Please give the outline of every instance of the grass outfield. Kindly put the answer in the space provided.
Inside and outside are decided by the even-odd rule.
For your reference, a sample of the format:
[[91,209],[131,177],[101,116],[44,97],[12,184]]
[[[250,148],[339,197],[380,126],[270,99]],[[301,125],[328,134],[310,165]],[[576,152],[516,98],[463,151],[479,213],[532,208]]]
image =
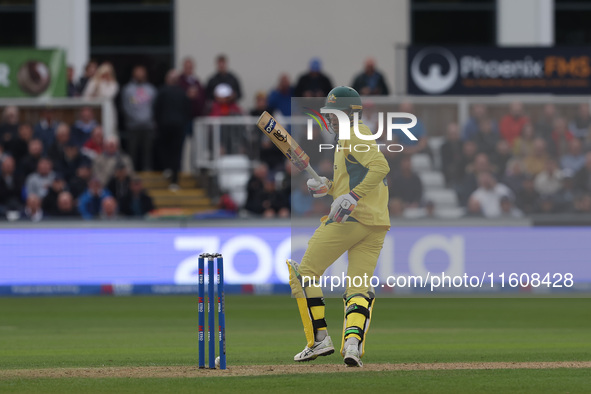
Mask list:
[[[201,377],[198,370],[196,377],[130,379],[126,377],[48,379],[5,375],[12,370],[76,367],[117,367],[194,366],[197,362],[196,322],[196,297],[137,297],[0,298],[0,392],[105,392],[174,392],[195,391],[196,387],[215,391],[298,392],[313,387],[329,392],[358,392],[369,389],[378,392],[397,388],[402,392],[589,392],[591,388],[591,369],[530,369],[379,371],[347,371],[309,375],[287,374],[264,376]],[[403,363],[530,362],[591,361],[591,298],[528,299],[390,298],[377,300],[364,359],[365,364]],[[303,348],[305,341],[294,300],[287,296],[228,296],[226,301],[228,366],[292,364],[292,356]],[[342,300],[327,299],[327,318],[335,346],[339,346],[342,323]],[[337,354],[314,361],[310,364],[341,364],[341,357]]]

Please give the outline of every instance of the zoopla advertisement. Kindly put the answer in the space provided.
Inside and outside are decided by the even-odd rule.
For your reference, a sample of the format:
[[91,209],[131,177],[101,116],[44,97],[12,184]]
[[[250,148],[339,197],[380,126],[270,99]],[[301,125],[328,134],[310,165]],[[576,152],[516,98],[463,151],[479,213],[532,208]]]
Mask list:
[[[274,286],[284,292],[288,291],[288,273],[285,262],[287,258],[301,259],[307,244],[307,237],[293,234],[289,227],[265,227],[235,228],[210,227],[204,228],[170,229],[145,228],[131,229],[0,229],[0,295],[120,293],[174,293],[177,287],[193,293],[198,277],[198,255],[204,252],[220,252],[224,258],[225,282],[231,292],[240,292],[245,286],[267,288]],[[466,292],[483,290],[494,291],[512,290],[539,293],[573,290],[591,291],[591,229],[579,228],[460,227],[454,228],[419,227],[393,227],[387,236],[374,277],[368,279],[378,292],[402,293],[459,291]],[[346,285],[346,256],[342,256],[325,274],[322,284],[325,288],[336,291]]]

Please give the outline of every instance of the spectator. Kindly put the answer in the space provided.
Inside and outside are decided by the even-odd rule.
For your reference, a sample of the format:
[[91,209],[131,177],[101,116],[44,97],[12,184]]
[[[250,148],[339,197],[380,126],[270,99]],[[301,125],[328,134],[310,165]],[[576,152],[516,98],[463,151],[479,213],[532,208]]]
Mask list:
[[588,193],[584,193],[577,196],[574,203],[574,209],[575,213],[580,214],[587,214],[591,213],[591,197]]
[[78,146],[72,142],[68,142],[65,147],[62,155],[59,160],[55,161],[56,170],[60,172],[65,178],[67,182],[70,182],[75,175],[77,170],[82,164],[91,162],[88,158],[80,154]]
[[106,62],[99,66],[95,74],[86,85],[83,95],[84,98],[94,98],[105,99],[107,100],[106,104],[107,108],[103,114],[103,126],[106,137],[118,137],[117,120],[117,113],[114,103],[114,99],[119,90],[119,86],[115,76],[115,73],[113,67],[110,63]]
[[267,105],[267,98],[266,94],[262,91],[258,91],[255,95],[255,105],[252,110],[248,113],[252,116],[256,116],[257,117],[259,116],[265,111],[272,113],[270,108]]
[[466,175],[461,183],[456,190],[460,204],[464,206],[468,201],[471,194],[478,188],[479,182],[479,178],[482,173],[494,173],[494,169],[489,160],[488,156],[483,153],[478,153],[475,157],[473,162],[466,167]]
[[499,136],[493,128],[493,122],[489,119],[483,119],[480,123],[479,128],[477,132],[473,138],[476,143],[478,147],[478,151],[482,153],[486,153],[490,157],[494,155],[496,151],[497,143],[499,140]]
[[108,196],[101,200],[100,220],[115,220],[119,219],[118,212],[118,205],[116,199],[110,196]]
[[569,123],[568,127],[574,136],[580,139],[586,138],[588,134],[591,130],[591,117],[589,105],[588,103],[583,103],[579,105],[577,113],[573,120]]
[[391,198],[389,201],[389,215],[392,217],[396,217],[400,218],[403,217],[404,211],[404,204],[402,200],[398,198]]
[[423,186],[421,181],[417,174],[412,171],[410,156],[404,155],[400,161],[400,168],[398,172],[394,173],[389,184],[389,194],[391,198],[397,198],[403,201],[405,208],[412,207],[418,207],[421,203],[423,195]]
[[[523,169],[523,165],[522,161],[516,158],[511,158],[507,163],[505,173],[502,179],[502,183],[509,187],[512,191],[516,194],[521,190],[523,182],[527,177],[524,173]],[[524,208],[520,207],[522,210]]]
[[123,163],[117,163],[114,174],[110,179],[108,183],[106,188],[115,199],[120,202],[123,197],[129,193],[131,180],[126,167]]
[[534,178],[530,176],[526,176],[523,180],[522,184],[517,194],[516,200],[517,206],[520,209],[527,215],[532,214],[537,209],[538,203],[540,197],[539,193],[535,190],[534,183]]
[[57,211],[53,215],[54,217],[71,218],[79,218],[80,215],[74,203],[73,197],[71,193],[67,191],[63,191],[58,195],[57,204]]
[[228,70],[227,63],[227,57],[223,54],[219,54],[216,59],[216,73],[209,78],[207,85],[207,97],[210,101],[215,99],[215,95],[214,95],[216,87],[221,84],[228,84],[232,89],[232,95],[229,100],[233,102],[240,100],[242,96],[241,86],[239,80],[233,73]]
[[321,72],[322,65],[320,59],[314,57],[310,62],[308,72],[300,76],[296,85],[294,92],[294,97],[326,97],[333,87],[333,85],[328,76]]
[[152,143],[154,136],[153,103],[155,99],[157,92],[153,85],[148,82],[147,77],[147,72],[145,66],[137,66],[133,68],[132,79],[123,89],[122,96],[122,109],[125,117],[128,136],[129,152],[132,158],[135,168],[142,170],[150,171],[152,167]]
[[312,213],[314,202],[314,200],[309,191],[307,187],[306,180],[302,178],[297,184],[299,187],[295,189],[291,196],[291,211],[295,217],[299,217],[306,216]]
[[92,175],[91,167],[90,163],[84,163],[76,169],[76,174],[69,182],[69,189],[74,199],[78,199],[80,195],[81,195],[86,191],[87,187]]
[[516,139],[513,146],[513,155],[519,158],[523,158],[531,154],[533,150],[533,147],[536,135],[535,134],[534,129],[531,123],[528,123],[524,125],[521,135],[518,137]]
[[121,213],[127,216],[138,217],[143,217],[154,209],[153,199],[148,195],[143,187],[142,180],[138,177],[134,177],[131,181],[128,193],[125,194],[121,199],[119,204]]
[[549,159],[546,163],[545,169],[536,176],[534,181],[534,185],[536,190],[540,195],[544,195],[551,196],[557,193],[561,189],[562,183],[562,176],[561,172],[558,168],[555,160]]
[[440,152],[442,171],[445,178],[445,182],[448,187],[453,186],[460,182],[463,178],[464,174],[463,161],[463,145],[460,139],[460,132],[457,123],[451,121],[447,127],[445,142],[440,146]]
[[369,96],[367,95],[377,96],[382,95],[386,96],[389,94],[389,90],[382,73],[376,70],[374,58],[367,58],[364,65],[364,71],[358,74],[353,81],[352,86],[360,95]]
[[74,97],[78,96],[78,93],[76,84],[74,81],[74,68],[70,65],[68,65],[66,69],[67,87],[67,97]]
[[582,151],[582,144],[580,140],[574,137],[568,144],[568,150],[560,159],[560,164],[563,169],[568,169],[575,173],[581,168],[582,168],[585,162],[585,156]]
[[289,76],[285,73],[280,75],[277,87],[269,93],[268,100],[269,113],[277,115],[277,111],[284,116],[291,116],[291,99],[294,94],[294,90],[290,82]]
[[43,147],[42,142],[38,139],[34,139],[29,142],[28,147],[28,153],[21,161],[19,165],[19,171],[21,178],[26,179],[32,172],[36,171],[39,159],[43,156]]
[[54,118],[54,114],[52,108],[44,108],[40,114],[40,119],[38,123],[34,126],[34,138],[41,140],[43,147],[43,153],[47,154],[48,150],[52,145],[55,139],[55,134],[58,124],[58,123]]
[[75,122],[73,126],[73,134],[72,139],[81,147],[86,143],[95,127],[97,127],[98,123],[95,119],[94,111],[89,107],[82,107],[79,114],[79,118]]
[[17,173],[14,159],[10,156],[6,156],[1,162],[0,171],[0,214],[3,215],[8,211],[19,211],[22,207],[21,193],[23,184],[21,179]]
[[568,144],[574,137],[570,130],[568,130],[568,125],[566,119],[561,117],[555,118],[554,127],[551,136],[551,142],[548,146],[550,147],[549,153],[555,158],[558,158],[566,152],[568,148]]
[[82,148],[81,153],[87,157],[91,160],[94,160],[102,153],[104,145],[104,136],[102,127],[98,124],[91,133],[90,137],[84,144]]
[[457,174],[461,177],[457,180],[461,181],[463,180],[468,172],[469,173],[478,153],[476,142],[469,140],[463,142],[462,147],[461,164],[461,168]]
[[[487,107],[483,104],[474,104],[471,108],[471,115],[462,130],[462,140],[471,140],[475,137],[479,130],[482,122],[488,119],[488,112]],[[498,128],[497,124],[493,122],[493,134],[498,134]]]
[[584,166],[579,169],[575,174],[574,181],[575,189],[579,192],[591,192],[591,152],[585,153],[585,162]]
[[81,96],[85,90],[87,84],[94,76],[96,72],[98,67],[98,63],[94,60],[90,60],[85,66],[85,71],[83,76],[79,80],[77,87],[77,96]]
[[551,140],[551,134],[553,130],[555,120],[557,116],[556,108],[554,104],[549,103],[544,105],[543,110],[542,116],[538,120],[535,125],[536,135],[538,137],[542,137],[548,144]]
[[541,172],[545,168],[545,164],[548,159],[548,156],[546,148],[546,143],[544,139],[538,137],[534,141],[532,152],[524,158],[523,162],[524,164],[524,169],[527,174],[534,176]]
[[41,198],[34,194],[29,194],[26,200],[26,204],[24,209],[21,218],[25,220],[29,220],[33,222],[38,222],[42,220],[44,216],[44,213],[41,207]]
[[156,139],[159,150],[159,163],[161,167],[165,169],[164,175],[171,177],[171,183],[169,187],[174,190],[178,189],[178,173],[180,169],[180,162],[182,154],[185,129],[187,123],[190,119],[190,103],[186,95],[182,89],[178,84],[178,76],[175,70],[169,70],[166,76],[165,86],[160,89],[154,103],[154,116],[157,127],[157,135]]
[[576,193],[574,185],[574,172],[568,169],[564,169],[561,174],[562,174],[562,186],[555,197],[556,204],[559,211],[564,212],[570,212],[574,209],[574,205]]
[[473,213],[477,209],[479,209],[483,216],[489,218],[493,218],[501,216],[502,212],[501,207],[501,199],[504,197],[512,198],[512,191],[506,186],[500,183],[497,183],[493,175],[488,172],[483,172],[478,175],[478,189],[474,191],[470,197],[469,208]]
[[83,219],[89,220],[98,217],[101,212],[102,203],[103,199],[111,196],[109,192],[102,187],[100,180],[96,178],[93,178],[89,181],[87,190],[78,198],[78,209]]
[[116,166],[119,164],[126,166],[128,175],[133,175],[134,173],[133,165],[130,157],[126,154],[120,151],[118,141],[114,138],[106,140],[102,154],[98,156],[93,163],[93,173],[102,185],[106,184],[113,175],[114,175]]
[[513,205],[511,198],[507,196],[502,196],[501,199],[500,203],[501,209],[501,217],[514,218],[519,218],[523,217],[523,213],[517,208]]
[[0,124],[0,143],[3,147],[5,152],[12,153],[12,145],[17,136],[18,132],[19,124],[19,109],[15,106],[7,106],[4,110],[2,116],[2,121]]
[[48,153],[48,157],[56,164],[63,157],[66,146],[71,140],[71,130],[69,126],[65,123],[60,123],[56,130],[55,141],[49,149]]
[[258,215],[262,215],[266,217],[271,217],[275,215],[273,204],[273,183],[268,178],[269,174],[267,166],[264,164],[259,164],[254,168],[253,173],[247,184],[247,200],[245,205],[245,209],[250,212]]
[[524,114],[523,103],[516,101],[510,104],[509,113],[501,118],[499,128],[501,137],[505,139],[512,147],[516,139],[520,136],[525,124],[529,123],[529,118]]
[[16,163],[20,163],[23,158],[27,155],[28,151],[28,146],[29,142],[33,139],[33,130],[30,124],[23,123],[19,125],[17,137],[14,140],[12,144],[12,155],[14,158]]
[[51,160],[47,158],[41,158],[38,163],[37,171],[29,175],[26,179],[25,187],[27,195],[33,194],[42,199],[46,195],[51,184],[56,175],[52,168],[53,166]]
[[[235,116],[242,114],[242,110],[232,99],[232,88],[226,84],[220,84],[216,86],[214,94],[215,100],[211,109],[210,116],[215,117]],[[230,154],[235,153],[245,146],[245,138],[243,126],[238,125],[223,125],[221,128],[221,141],[222,153]]]
[[[179,77],[179,84],[185,91],[191,103],[191,117],[194,118],[205,115],[205,107],[207,96],[206,92],[198,78],[195,74],[195,64],[192,58],[186,57],[183,62],[183,70]],[[192,120],[188,127],[187,135],[192,135]]]
[[491,156],[492,165],[496,170],[495,172],[498,179],[505,175],[507,163],[512,157],[511,150],[507,141],[503,140],[497,141],[496,149]]
[[557,207],[552,196],[548,195],[543,195],[539,198],[535,213],[544,214],[553,214],[557,212]]
[[45,214],[50,215],[48,216],[56,215],[58,211],[58,197],[62,192],[67,191],[67,184],[64,178],[61,174],[56,174],[56,175],[52,182],[46,195],[42,200],[42,208]]
[[[415,126],[407,129],[417,138],[417,141],[411,140],[405,133],[399,132],[397,135],[399,143],[404,146],[404,153],[410,155],[418,153],[427,153],[431,158],[431,153],[429,150],[427,132],[421,120],[417,118],[417,122]],[[408,113],[416,115],[413,104],[409,102],[402,102],[399,107],[399,112],[404,113]],[[394,124],[400,124],[409,123],[407,117],[403,120],[398,120],[394,119]]]

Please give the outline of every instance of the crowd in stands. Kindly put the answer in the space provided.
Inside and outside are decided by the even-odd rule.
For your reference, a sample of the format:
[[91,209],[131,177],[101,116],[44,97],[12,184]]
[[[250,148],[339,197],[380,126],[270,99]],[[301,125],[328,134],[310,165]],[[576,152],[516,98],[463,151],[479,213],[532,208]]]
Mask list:
[[[276,85],[270,92],[257,91],[252,109],[246,111],[239,105],[243,95],[239,77],[229,69],[227,56],[219,55],[215,60],[216,72],[203,84],[197,76],[194,59],[184,58],[180,70],[169,70],[162,87],[151,85],[145,65],[134,67],[129,81],[120,89],[113,66],[108,63],[89,62],[80,78],[76,80],[72,68],[68,69],[68,96],[106,99],[108,108],[99,123],[92,107],[82,107],[71,125],[56,119],[51,108],[43,109],[36,124],[21,123],[18,107],[4,107],[0,124],[0,217],[21,218],[35,221],[52,217],[76,217],[108,220],[125,216],[143,217],[155,207],[135,171],[160,170],[169,181],[171,190],[177,190],[183,144],[192,131],[194,118],[205,116],[219,117],[245,114],[258,117],[264,110],[281,116],[291,116],[291,97],[325,97],[334,86],[318,58],[311,59],[308,69],[292,82],[287,74],[281,74]],[[517,217],[539,213],[591,213],[591,116],[588,104],[580,104],[576,117],[569,118],[560,113],[553,104],[547,104],[533,117],[519,101],[508,105],[504,116],[491,116],[486,105],[473,104],[469,120],[463,125],[448,123],[443,144],[434,152],[429,144],[430,134],[421,120],[410,130],[419,140],[413,141],[403,134],[396,136],[404,152],[384,152],[389,162],[390,214],[402,217],[409,209],[422,208],[427,216],[433,215],[438,206],[425,197],[424,185],[412,165],[413,155],[426,155],[445,179],[445,186],[456,193],[460,205],[468,216]],[[299,216],[325,212],[328,202],[313,201],[304,186],[291,191],[291,167],[268,139],[257,140],[260,155],[247,186],[248,197],[243,208],[251,214],[267,217],[287,217],[291,211]],[[390,91],[374,60],[370,58],[365,61],[363,70],[352,77],[351,84],[360,94],[369,96],[388,95]],[[374,131],[377,127],[377,111],[369,102],[364,108],[363,119]],[[222,134],[222,150],[231,151],[241,140]],[[412,103],[404,102],[396,109],[400,112],[415,113]],[[221,199],[221,204],[236,210],[226,193]],[[327,161],[316,165],[331,174],[331,163]],[[441,158],[437,167],[433,156]]]

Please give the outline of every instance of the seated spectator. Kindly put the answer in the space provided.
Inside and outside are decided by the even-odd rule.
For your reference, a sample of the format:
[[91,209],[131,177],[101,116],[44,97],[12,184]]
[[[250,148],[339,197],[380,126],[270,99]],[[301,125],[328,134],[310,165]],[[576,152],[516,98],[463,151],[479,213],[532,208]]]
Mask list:
[[463,180],[456,189],[459,201],[462,206],[466,205],[470,196],[478,187],[478,180],[481,173],[495,173],[494,168],[491,164],[487,155],[483,153],[478,153],[475,157],[473,162],[466,167],[466,174]]
[[102,220],[115,220],[119,219],[118,210],[118,206],[117,202],[115,198],[111,196],[108,196],[102,199],[101,205],[100,218]]
[[463,180],[468,172],[470,171],[471,166],[474,162],[476,157],[479,153],[475,141],[468,140],[463,142],[462,146],[461,165],[461,169],[459,173],[461,176],[460,180]]
[[21,161],[19,165],[19,171],[21,178],[26,179],[32,172],[36,171],[39,159],[43,156],[43,146],[41,141],[37,139],[34,139],[29,142],[28,147],[28,153]]
[[250,116],[254,116],[258,117],[259,116],[265,111],[271,113],[271,109],[268,107],[267,102],[267,98],[266,94],[262,91],[258,91],[255,95],[255,105],[249,112]]
[[582,168],[585,162],[585,156],[582,151],[582,144],[580,140],[575,138],[569,142],[568,147],[568,151],[563,154],[560,159],[560,164],[563,169],[568,169],[575,173],[581,168]]
[[109,192],[103,188],[99,178],[93,178],[89,181],[87,190],[78,198],[78,209],[83,219],[87,220],[97,218],[101,213],[103,199],[111,196]]
[[[516,194],[521,190],[523,182],[527,177],[524,173],[523,166],[522,162],[518,158],[513,158],[507,162],[505,174],[502,179],[502,183],[509,187],[512,191]],[[522,210],[524,209],[520,207]]]
[[0,143],[3,147],[5,152],[12,153],[12,143],[16,138],[18,133],[19,121],[19,109],[15,106],[8,106],[4,108],[2,116],[2,120],[0,123]]
[[126,167],[128,175],[133,175],[134,171],[131,159],[128,155],[120,151],[118,140],[114,138],[110,138],[105,141],[103,152],[95,158],[93,165],[93,174],[102,184],[106,184],[114,174],[116,165],[122,163]]
[[74,203],[73,197],[71,193],[67,191],[63,191],[58,195],[57,202],[57,210],[52,216],[56,217],[69,218],[79,218],[80,215]]
[[477,132],[473,138],[476,143],[478,147],[478,151],[482,153],[486,153],[490,157],[495,154],[497,143],[499,140],[499,134],[494,132],[492,120],[488,119],[483,119],[480,123],[479,128]]
[[78,199],[86,190],[88,186],[88,182],[90,181],[92,174],[91,167],[91,163],[84,163],[76,169],[76,174],[69,182],[68,186],[71,193],[74,199]]
[[[417,153],[425,153],[431,155],[428,144],[428,139],[427,132],[421,120],[417,118],[417,122],[415,126],[407,129],[417,138],[417,141],[412,140],[404,133],[400,132],[396,134],[398,141],[398,143],[404,146],[404,154],[411,155]],[[413,103],[408,102],[404,102],[400,104],[398,112],[405,113],[410,113],[416,116]],[[394,124],[408,124],[410,119],[406,118],[404,120],[395,118],[393,121]]]
[[575,190],[578,192],[591,192],[591,152],[585,153],[585,162],[584,166],[579,169],[575,174],[574,180]]
[[549,144],[551,140],[551,134],[553,130],[555,120],[557,116],[557,113],[555,105],[550,103],[544,105],[542,115],[536,122],[534,127],[536,136],[543,138]]
[[90,137],[83,146],[80,152],[91,160],[97,159],[95,158],[102,153],[104,144],[104,136],[102,127],[99,125],[97,125],[92,132]]
[[143,217],[155,208],[151,197],[146,192],[143,186],[142,180],[138,177],[134,177],[131,181],[128,192],[120,199],[119,205],[121,213],[127,216],[138,217]]
[[218,85],[225,84],[230,86],[232,90],[232,94],[229,100],[233,102],[240,100],[242,97],[241,85],[237,77],[232,72],[228,70],[228,65],[227,57],[223,54],[219,54],[216,59],[216,73],[209,78],[206,90],[208,100],[215,100],[215,90]]
[[460,134],[458,126],[455,122],[450,122],[447,127],[445,142],[441,145],[440,149],[441,165],[446,184],[449,187],[458,184],[463,178],[464,174],[463,149],[463,145],[460,139]]
[[404,211],[404,203],[401,199],[397,198],[391,198],[388,205],[389,213],[390,216],[399,218],[403,217]]
[[484,217],[491,218],[500,217],[502,213],[501,206],[501,199],[504,197],[512,198],[512,192],[508,187],[500,183],[498,183],[492,174],[488,172],[483,172],[478,175],[478,189],[475,190],[470,197],[469,209],[475,211],[477,207]]
[[333,87],[333,85],[329,77],[322,72],[322,65],[319,58],[314,58],[310,60],[309,71],[301,75],[298,79],[294,92],[294,97],[326,97]]
[[245,209],[250,212],[258,215],[273,216],[274,214],[272,204],[272,196],[269,192],[268,184],[272,182],[268,178],[269,174],[267,166],[264,164],[259,164],[254,168],[253,173],[247,184],[247,198],[245,206]]
[[79,118],[75,122],[72,128],[72,137],[73,141],[81,147],[83,146],[90,136],[91,133],[98,124],[98,123],[95,119],[94,111],[89,107],[82,107],[79,114]]
[[41,207],[41,198],[34,194],[29,194],[26,200],[26,204],[21,217],[24,220],[28,220],[34,222],[38,222],[42,220],[44,216],[44,213]]
[[531,123],[528,123],[524,125],[521,135],[518,137],[516,139],[513,146],[513,155],[519,158],[523,158],[532,153],[533,149],[533,145],[535,140],[536,135],[533,127]]
[[535,190],[534,183],[534,177],[529,176],[524,179],[522,185],[520,189],[517,193],[516,202],[517,207],[521,210],[527,215],[534,213],[538,206],[538,202],[540,197],[539,193]]
[[56,174],[54,179],[50,186],[48,191],[46,195],[42,200],[42,206],[43,210],[46,215],[52,216],[56,214],[58,210],[58,197],[62,192],[67,191],[67,184],[64,178],[61,174]]
[[114,175],[110,179],[106,187],[110,193],[119,203],[123,197],[129,193],[131,180],[126,167],[123,163],[117,163],[115,167]]
[[523,213],[517,208],[513,205],[511,198],[507,196],[503,196],[500,203],[501,205],[501,217],[514,218],[519,218],[523,217]]
[[10,156],[6,156],[1,162],[0,173],[0,215],[4,215],[8,211],[20,211],[22,204],[21,193],[23,184],[21,178],[17,173],[14,159]]
[[20,163],[23,158],[27,155],[28,151],[28,146],[29,142],[33,139],[33,128],[28,124],[24,123],[19,126],[17,136],[12,143],[11,147],[12,155],[14,158],[16,163]]
[[553,196],[547,195],[542,195],[539,199],[535,213],[540,214],[552,214],[556,213],[558,208],[557,207],[554,200]]
[[[473,140],[476,135],[480,129],[481,123],[488,119],[488,111],[487,107],[483,104],[474,104],[471,108],[471,115],[462,130],[462,140]],[[496,123],[497,122],[493,122],[493,134],[498,134],[498,127]]]
[[301,176],[297,183],[299,187],[294,190],[291,196],[291,211],[295,217],[301,217],[309,215],[313,212],[314,199],[311,195],[306,184],[307,180]]
[[588,103],[583,103],[578,106],[578,110],[575,116],[568,125],[569,130],[571,131],[574,136],[580,139],[584,139],[588,134],[591,130],[591,115],[589,105]]
[[55,162],[55,166],[56,170],[60,172],[65,178],[68,183],[76,174],[77,169],[83,164],[90,163],[90,160],[86,157],[80,154],[78,146],[72,142],[68,142],[65,147],[63,154],[61,158]]
[[557,193],[561,189],[562,183],[562,176],[561,172],[558,168],[555,160],[549,159],[546,163],[545,169],[541,172],[536,175],[534,182],[535,188],[537,192],[541,195],[546,195],[551,196]]
[[562,172],[562,187],[558,192],[555,197],[556,206],[560,212],[570,213],[574,209],[574,205],[576,194],[574,183],[574,171],[565,168]]
[[290,82],[289,76],[286,74],[281,74],[276,88],[269,93],[267,104],[269,108],[269,112],[276,115],[276,111],[280,113],[284,116],[291,116],[291,99],[294,94],[294,90]]
[[582,193],[576,197],[574,204],[574,209],[575,213],[580,214],[587,214],[591,213],[591,195],[587,193]]
[[512,158],[511,149],[507,141],[503,140],[499,140],[496,145],[496,149],[491,156],[491,160],[492,164],[495,169],[495,174],[498,179],[502,178],[505,174],[508,161]]
[[524,114],[523,103],[516,101],[511,103],[508,114],[502,117],[499,126],[500,136],[505,139],[510,145],[512,148],[515,141],[520,135],[525,125],[530,122],[528,117]]
[[41,111],[40,118],[39,122],[34,126],[34,138],[38,139],[42,142],[43,146],[43,151],[46,155],[53,143],[55,139],[55,132],[59,123],[54,119],[53,109],[49,108],[46,108]]
[[568,130],[568,125],[565,118],[559,117],[555,119],[554,128],[551,135],[552,142],[548,146],[550,147],[549,152],[552,157],[558,158],[562,155],[567,152],[569,142],[574,138],[570,130]]
[[391,198],[397,198],[403,201],[405,208],[412,207],[417,207],[421,204],[423,195],[423,186],[421,181],[417,174],[412,171],[410,156],[405,155],[400,161],[400,169],[391,176],[389,184],[389,194]]
[[66,145],[71,141],[73,141],[71,138],[71,131],[69,126],[65,123],[60,123],[56,130],[56,134],[54,142],[50,148],[48,152],[48,156],[53,162],[57,162],[63,157]]
[[386,96],[390,93],[384,77],[382,73],[377,70],[375,66],[375,60],[372,58],[366,58],[364,66],[364,70],[355,77],[352,83],[352,88],[356,90],[360,95],[367,96],[377,96],[382,95]]
[[541,172],[545,167],[545,162],[549,159],[548,154],[546,148],[546,143],[544,139],[538,137],[535,139],[533,147],[532,152],[524,158],[523,163],[525,172],[530,175],[534,176]]
[[41,158],[38,163],[37,171],[31,174],[26,178],[25,187],[27,195],[33,194],[41,199],[45,197],[52,182],[56,175],[54,171],[52,162],[47,158]]

